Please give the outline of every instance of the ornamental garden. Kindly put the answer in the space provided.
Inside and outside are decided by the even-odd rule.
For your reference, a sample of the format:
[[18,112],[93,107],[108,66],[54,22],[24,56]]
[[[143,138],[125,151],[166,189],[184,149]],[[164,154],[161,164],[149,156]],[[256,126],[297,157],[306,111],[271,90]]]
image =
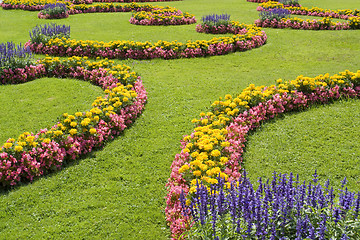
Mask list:
[[2,33],[0,48],[0,84],[3,115],[0,119],[0,160],[1,212],[0,235],[6,239],[37,238],[130,239],[141,238],[164,239],[360,239],[360,176],[358,143],[360,79],[360,11],[353,0],[336,3],[323,0],[315,4],[308,0],[298,1],[228,0],[220,1],[103,1],[3,0],[0,11],[5,20],[0,25]]

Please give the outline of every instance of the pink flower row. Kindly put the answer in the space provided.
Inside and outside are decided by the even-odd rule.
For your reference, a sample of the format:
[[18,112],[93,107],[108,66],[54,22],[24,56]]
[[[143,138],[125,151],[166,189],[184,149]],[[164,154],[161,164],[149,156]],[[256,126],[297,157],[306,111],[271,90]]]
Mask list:
[[349,23],[345,22],[344,23],[338,22],[335,24],[325,24],[324,22],[316,20],[306,21],[297,21],[290,19],[283,19],[279,20],[275,19],[271,20],[267,19],[263,21],[259,19],[255,21],[256,26],[260,27],[269,28],[289,28],[293,29],[314,30],[347,30],[351,29],[349,25]]
[[[351,98],[360,97],[360,87],[352,88],[351,87],[341,88],[337,85],[327,90],[323,87],[319,87],[310,93],[306,93],[298,91],[292,93],[274,94],[270,100],[265,102],[261,102],[257,105],[244,112],[239,114],[226,128],[228,132],[225,140],[231,143],[231,147],[227,150],[231,152],[231,158],[230,169],[227,173],[230,177],[230,181],[238,179],[241,175],[240,171],[241,169],[242,155],[245,147],[246,137],[250,131],[254,131],[263,123],[268,120],[290,111],[296,111],[308,108],[311,104],[324,104],[343,97],[349,97]],[[171,167],[172,171],[167,183],[168,193],[166,199],[166,206],[165,211],[166,215],[166,219],[170,227],[173,239],[183,239],[179,236],[185,231],[189,229],[190,225],[190,221],[182,215],[182,208],[179,199],[181,191],[188,195],[189,189],[189,185],[179,172],[179,168],[189,161],[189,153],[183,151],[186,147],[187,142],[181,142],[182,148],[181,153],[176,155]]]
[[[132,123],[143,110],[147,99],[147,94],[139,76],[132,89],[136,92],[137,96],[132,104],[128,105],[121,109],[120,113],[111,114],[108,118],[101,119],[94,127],[96,130],[96,134],[90,134],[80,133],[76,135],[64,135],[60,138],[54,138],[48,142],[43,141],[29,151],[11,153],[4,151],[0,151],[0,183],[4,186],[15,185],[21,182],[31,181],[35,178],[52,171],[60,169],[65,162],[76,159],[85,154],[92,151],[92,149],[103,146],[105,142],[112,139],[119,134]],[[48,72],[42,64],[35,66],[30,66],[25,69],[5,70],[6,76],[0,76],[1,82],[10,83],[17,83],[29,81],[37,78],[46,76],[69,77],[79,78],[86,81],[90,81],[106,89],[111,89],[117,86],[118,79],[108,74],[106,70],[102,69],[88,70],[78,67],[70,69],[59,66],[54,71]],[[47,129],[41,129],[38,133],[29,135],[34,137],[34,142],[48,131]],[[57,123],[52,128],[57,128]]]
[[180,18],[163,19],[155,18],[145,19],[139,20],[133,17],[131,17],[129,21],[131,24],[140,25],[183,25],[196,23],[196,21],[195,17],[188,18],[184,17]]

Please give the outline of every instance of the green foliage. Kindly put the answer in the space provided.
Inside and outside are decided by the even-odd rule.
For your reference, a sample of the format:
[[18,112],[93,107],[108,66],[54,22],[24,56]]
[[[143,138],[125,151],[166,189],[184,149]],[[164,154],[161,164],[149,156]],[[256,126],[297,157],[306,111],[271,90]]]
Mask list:
[[[130,129],[103,149],[57,173],[0,195],[0,239],[169,239],[169,230],[166,226],[163,210],[164,206],[165,184],[170,173],[170,166],[175,154],[179,152],[180,140],[182,136],[191,132],[193,128],[192,119],[208,108],[218,97],[239,92],[249,84],[270,85],[278,78],[293,79],[299,75],[314,76],[325,73],[333,74],[348,69],[355,72],[360,66],[360,31],[307,31],[267,29],[268,43],[259,49],[217,57],[193,59],[138,61],[117,61],[131,66],[141,75],[150,97],[144,113]],[[347,102],[339,103],[297,114],[276,121],[278,133],[284,135],[274,139],[270,137],[254,137],[270,134],[271,130],[265,128],[250,138],[245,164],[250,177],[271,176],[274,169],[283,173],[292,171],[305,177],[317,168],[322,181],[329,177],[334,184],[347,175],[351,189],[359,189],[359,154],[358,129],[359,101],[350,101],[351,109],[339,107]],[[70,80],[63,80],[59,88],[53,87],[57,79],[42,79],[21,85],[11,86],[0,86],[0,139],[2,143],[9,137],[15,137],[24,131],[34,131],[54,123],[57,117],[64,112],[74,112],[87,109],[96,96],[101,96],[101,90],[86,83]],[[68,19],[54,20],[37,19],[37,12],[0,9],[0,42],[14,41],[24,43],[29,40],[29,31],[37,25],[54,22],[71,26],[71,35],[73,39],[108,41],[114,40],[155,41],[162,40],[187,42],[185,40],[210,39],[215,36],[197,33],[194,26],[135,26],[128,23],[131,13],[103,13],[71,15]],[[204,15],[214,12],[225,12],[231,15],[232,20],[249,24],[258,18],[257,5],[243,0],[184,0],[186,1],[157,3],[163,6],[172,6],[195,15],[198,20]],[[358,5],[358,0],[320,0],[316,1],[302,0],[299,4],[309,7],[316,6],[329,9],[344,8],[355,9]],[[303,138],[304,134],[291,135],[298,128],[307,129],[307,138]],[[279,142],[268,148],[272,152],[261,151],[265,142]],[[43,107],[48,98],[64,99]],[[339,128],[333,125],[332,119],[348,123]],[[315,114],[328,108],[333,117]],[[259,151],[263,159],[269,159],[268,163],[251,156]],[[75,88],[70,91],[61,87],[68,81]],[[50,96],[43,98],[47,92],[54,89]],[[300,145],[306,148],[287,148]],[[295,122],[299,126],[289,129]],[[20,93],[30,98],[20,98]],[[315,140],[320,136],[324,137],[319,141]],[[21,87],[35,85],[26,89]],[[326,138],[333,139],[330,143]],[[328,125],[330,129],[323,129]]]

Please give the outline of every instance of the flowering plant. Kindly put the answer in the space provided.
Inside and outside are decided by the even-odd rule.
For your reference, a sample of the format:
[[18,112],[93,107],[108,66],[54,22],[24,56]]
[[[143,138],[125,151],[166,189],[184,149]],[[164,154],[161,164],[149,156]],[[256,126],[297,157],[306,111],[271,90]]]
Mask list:
[[40,11],[38,15],[39,18],[54,19],[65,18],[69,16],[67,12],[67,7],[65,4],[61,3],[58,3],[54,4],[46,4],[43,9],[43,10]]
[[262,11],[261,11],[259,15],[261,20],[263,21],[266,20],[274,20],[272,19],[280,20],[283,18],[289,18],[291,13],[289,10],[282,8],[274,8],[270,9],[265,9]]
[[30,65],[34,62],[32,58],[32,54],[29,47],[24,47],[20,44],[16,45],[12,42],[8,42],[6,43],[1,43],[0,46],[0,76],[2,75],[4,70],[6,70],[10,69],[14,70],[18,68],[23,68],[26,66]]
[[205,24],[209,26],[213,26],[228,25],[230,22],[230,15],[226,14],[219,14],[221,15],[215,14],[211,14],[213,15],[206,15],[202,17],[202,24],[205,25]]
[[40,77],[61,77],[76,78],[89,81],[104,88],[105,97],[99,97],[94,101],[90,110],[73,114],[64,113],[55,125],[41,130],[35,134],[27,132],[20,135],[17,139],[11,138],[6,141],[0,149],[0,183],[4,186],[12,186],[22,182],[32,181],[36,178],[50,172],[60,169],[64,163],[76,159],[98,147],[102,146],[108,141],[118,135],[133,122],[143,109],[147,98],[146,93],[139,76],[134,72],[130,72],[130,67],[123,65],[116,65],[113,61],[103,60],[96,62],[89,62],[87,58],[75,57],[63,60],[56,58],[47,57],[35,66],[30,65],[16,71],[6,69],[0,77],[3,83],[14,83],[25,82]]
[[196,193],[190,201],[186,199],[183,193],[179,196],[184,216],[192,219],[191,228],[185,235],[191,239],[236,239],[240,238],[253,239],[354,239],[360,238],[360,220],[359,216],[360,206],[360,192],[356,193],[348,191],[344,186],[346,178],[342,181],[343,185],[338,198],[327,180],[324,187],[319,183],[315,172],[313,181],[308,184],[299,182],[299,175],[295,179],[290,172],[290,176],[274,173],[273,178],[264,183],[259,178],[259,186],[256,190],[245,174],[239,181],[232,183],[230,188],[226,188],[223,179],[218,178],[218,184],[212,185],[210,191],[201,183],[197,184]]
[[312,78],[300,76],[294,80],[284,82],[280,79],[276,81],[276,85],[266,86],[256,86],[252,84],[236,96],[226,95],[225,100],[221,98],[213,103],[209,112],[200,114],[201,118],[192,120],[196,125],[193,133],[184,137],[181,142],[182,150],[175,158],[171,167],[172,171],[167,184],[168,189],[166,215],[174,238],[178,238],[189,226],[189,219],[183,216],[181,212],[182,206],[178,199],[182,191],[190,200],[196,193],[198,182],[202,182],[209,192],[212,185],[218,183],[217,175],[225,180],[224,186],[231,189],[231,183],[241,177],[241,164],[247,135],[256,129],[264,122],[286,112],[305,109],[314,104],[319,103],[324,104],[338,99],[342,97],[350,97],[354,98],[360,96],[360,70],[355,73],[347,70],[332,76],[328,74],[322,75]]
[[47,24],[34,27],[29,33],[30,33],[30,38],[33,43],[41,43],[49,41],[50,39],[57,38],[69,38],[70,36],[70,26],[62,25],[58,25],[54,23],[50,24]]
[[[149,59],[158,58],[171,59],[185,57],[197,57],[221,55],[231,52],[248,50],[265,44],[267,37],[265,33],[259,28],[253,25],[239,25],[240,31],[235,35],[228,37],[224,37],[214,38],[210,40],[199,40],[192,42],[182,43],[175,41],[169,42],[161,40],[155,43],[147,42],[139,42],[120,40],[107,43],[96,41],[80,41],[69,39],[65,37],[59,38],[55,35],[50,33],[56,37],[46,37],[50,34],[38,34],[39,30],[35,28],[35,36],[41,35],[38,37],[31,37],[31,39],[27,44],[34,53],[64,56],[81,56],[96,57],[126,59],[128,58],[139,59]],[[68,32],[65,29],[59,33]]]
[[133,13],[131,19],[129,20],[131,24],[142,25],[176,25],[191,24],[196,22],[195,16],[186,12],[184,13],[174,8],[169,7],[165,7],[165,8],[154,9],[150,12],[146,11],[144,11]]

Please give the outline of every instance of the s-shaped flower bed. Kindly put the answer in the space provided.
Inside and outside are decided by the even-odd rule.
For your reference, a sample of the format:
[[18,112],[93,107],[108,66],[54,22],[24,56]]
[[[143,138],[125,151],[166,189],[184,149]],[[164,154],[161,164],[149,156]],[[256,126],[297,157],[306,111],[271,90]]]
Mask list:
[[[36,178],[59,169],[67,162],[75,160],[96,148],[101,147],[116,136],[122,133],[124,129],[129,127],[142,112],[147,99],[147,94],[140,78],[135,72],[131,72],[130,67],[123,65],[116,65],[113,61],[103,60],[95,62],[88,61],[86,57],[73,57],[63,60],[56,58],[47,57],[43,60],[39,61],[35,65],[28,64],[24,67],[5,68],[0,71],[0,83],[5,84],[17,84],[44,77],[75,78],[90,82],[103,88],[106,96],[97,98],[92,104],[92,108],[87,111],[73,114],[64,113],[53,127],[43,129],[36,133],[25,132],[16,139],[10,138],[0,149],[0,185],[5,186],[12,186],[22,182],[32,181]],[[9,48],[1,48],[3,55],[8,56],[14,50]],[[24,58],[21,54],[11,55],[18,60]]]

